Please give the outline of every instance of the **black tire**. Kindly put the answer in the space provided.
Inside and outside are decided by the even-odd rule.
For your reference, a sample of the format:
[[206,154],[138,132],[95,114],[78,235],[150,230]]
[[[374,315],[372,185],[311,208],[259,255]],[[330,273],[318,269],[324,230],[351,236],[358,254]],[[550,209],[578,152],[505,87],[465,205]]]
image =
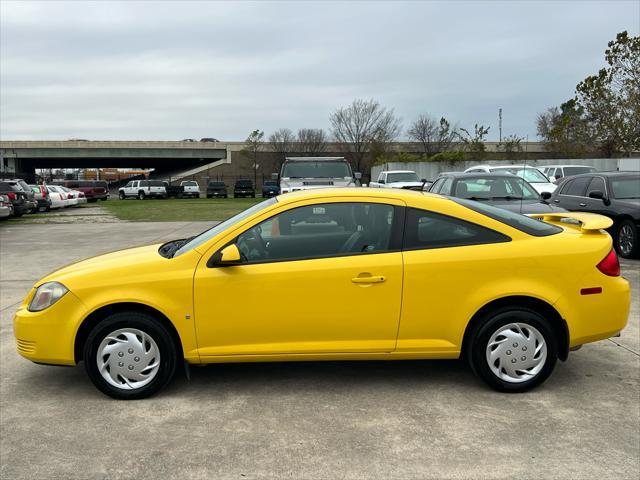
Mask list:
[[[85,369],[92,383],[103,393],[113,398],[125,400],[130,400],[146,398],[154,394],[167,385],[174,376],[178,359],[176,346],[170,334],[158,320],[151,316],[144,313],[132,311],[117,313],[109,316],[96,325],[90,332],[84,345],[83,354]],[[147,384],[139,388],[126,390],[116,387],[105,380],[99,370],[97,356],[100,345],[105,338],[115,331],[123,328],[132,328],[142,331],[155,342],[158,348],[160,357],[160,365],[154,378]],[[125,355],[122,360],[134,362]]]
[[138,199],[141,200],[145,200],[146,196],[144,191],[140,191],[138,194]]
[[[541,384],[551,375],[558,358],[558,344],[553,329],[545,319],[536,311],[522,307],[505,307],[489,313],[478,322],[477,326],[470,336],[470,344],[467,349],[466,354],[467,360],[475,374],[481,378],[484,382],[497,391],[515,393],[525,392]],[[491,337],[503,327],[512,323],[517,323],[534,329],[543,336],[546,347],[546,358],[541,368],[533,377],[517,383],[504,380],[492,371],[487,358],[487,348]],[[515,342],[512,350],[507,350],[506,354],[513,355],[512,361],[518,362],[531,352],[531,348],[526,353],[526,347]],[[495,368],[500,367],[499,362]],[[534,332],[529,329],[528,333]]]
[[629,219],[623,219],[617,224],[615,232],[614,243],[616,252],[623,258],[638,258],[640,255],[640,243],[638,237],[638,230],[634,222]]
[[51,206],[49,205],[45,207],[44,211],[46,212],[50,212],[51,210]]
[[119,192],[119,199],[121,200],[125,200],[126,198],[126,197],[123,191]]

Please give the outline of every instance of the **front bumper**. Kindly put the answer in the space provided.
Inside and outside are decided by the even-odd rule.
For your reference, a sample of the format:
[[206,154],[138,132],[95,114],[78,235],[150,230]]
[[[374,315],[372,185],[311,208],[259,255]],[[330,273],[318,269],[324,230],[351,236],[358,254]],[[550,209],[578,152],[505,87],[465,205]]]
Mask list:
[[87,311],[83,303],[71,292],[67,292],[60,300],[50,307],[40,312],[30,312],[27,308],[29,303],[35,292],[35,287],[29,294],[14,316],[14,335],[16,339],[18,354],[34,362],[61,365],[75,365],[74,345],[76,332],[81,319],[85,317]]

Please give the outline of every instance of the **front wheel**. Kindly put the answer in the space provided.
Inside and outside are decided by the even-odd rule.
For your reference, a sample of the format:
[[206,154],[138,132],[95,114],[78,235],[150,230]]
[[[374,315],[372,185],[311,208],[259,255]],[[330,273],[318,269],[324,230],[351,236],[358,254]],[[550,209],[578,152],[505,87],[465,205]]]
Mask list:
[[476,330],[471,339],[471,346],[467,353],[467,358],[476,374],[491,387],[499,391],[517,393],[529,390],[543,383],[551,374],[557,361],[557,342],[549,323],[539,314],[531,309],[510,307],[489,314]]
[[620,222],[616,231],[615,240],[615,247],[619,255],[624,258],[634,258],[639,256],[640,250],[638,239],[638,231],[636,226],[632,220],[626,219]]
[[141,200],[145,200],[146,196],[144,191],[140,191],[138,195],[138,199]]
[[122,192],[119,192],[119,199],[121,200],[125,200],[125,196],[124,192],[120,191]]
[[121,312],[109,316],[93,328],[88,337],[84,347],[83,358],[88,376],[94,385],[103,393],[117,399],[139,399],[149,397],[169,383],[175,373],[177,361],[176,347],[169,332],[152,316],[138,312]]

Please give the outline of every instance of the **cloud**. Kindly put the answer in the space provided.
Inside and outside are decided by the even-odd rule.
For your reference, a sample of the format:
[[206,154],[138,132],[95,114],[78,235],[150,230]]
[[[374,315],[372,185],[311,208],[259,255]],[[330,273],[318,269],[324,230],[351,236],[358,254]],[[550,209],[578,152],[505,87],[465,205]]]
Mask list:
[[408,122],[422,112],[445,116],[465,127],[477,122],[492,126],[491,137],[497,136],[497,108],[504,108],[504,134],[535,135],[535,114],[572,96],[576,82],[602,67],[605,44],[623,29],[637,36],[640,7],[637,2],[338,2],[4,2],[0,3],[0,138],[5,139],[174,139],[210,136],[231,140],[243,139],[255,127],[269,132],[281,127],[327,127],[329,112],[357,97],[378,99]]

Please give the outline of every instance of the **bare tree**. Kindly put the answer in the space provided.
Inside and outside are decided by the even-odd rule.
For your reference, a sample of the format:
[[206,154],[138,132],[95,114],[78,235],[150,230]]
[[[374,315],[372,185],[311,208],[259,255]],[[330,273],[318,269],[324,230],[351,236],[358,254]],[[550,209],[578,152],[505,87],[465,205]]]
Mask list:
[[439,121],[427,114],[422,114],[411,125],[407,133],[410,139],[422,144],[423,149],[425,156],[431,156],[437,153],[450,150],[457,137],[457,128],[451,126],[450,122],[442,116]]
[[254,172],[254,188],[256,188],[257,178],[257,171],[258,167],[257,159],[258,153],[263,147],[263,143],[264,132],[258,129],[256,129],[250,133],[245,141],[246,147],[241,150],[241,154],[253,161],[252,167]]
[[301,153],[311,156],[316,156],[327,150],[327,138],[323,129],[302,128],[298,130],[297,136],[298,148]]
[[270,135],[268,139],[269,147],[274,153],[278,154],[276,171],[279,171],[287,155],[293,151],[295,147],[295,142],[296,140],[293,132],[287,128],[280,128]]
[[361,171],[366,153],[371,151],[374,146],[379,150],[384,151],[388,144],[396,139],[401,131],[401,120],[395,116],[393,109],[387,109],[374,100],[355,99],[349,106],[339,108],[329,116],[333,137],[351,151],[356,171]]
[[490,127],[484,127],[483,125],[475,124],[473,134],[464,128],[459,128],[460,132],[459,137],[464,144],[465,149],[473,155],[475,160],[484,158],[486,150],[485,143],[485,138],[489,131]]

